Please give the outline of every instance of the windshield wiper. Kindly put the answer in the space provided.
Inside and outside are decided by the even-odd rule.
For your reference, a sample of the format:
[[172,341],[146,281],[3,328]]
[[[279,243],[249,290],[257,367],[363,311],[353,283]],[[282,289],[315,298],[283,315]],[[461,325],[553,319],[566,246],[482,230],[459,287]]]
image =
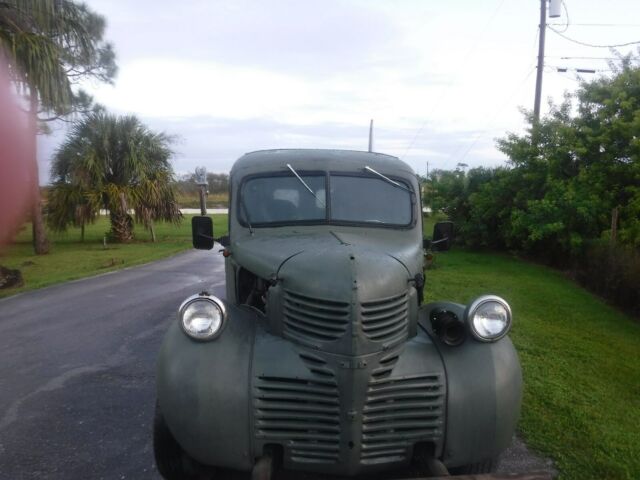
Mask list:
[[411,194],[414,194],[413,190],[410,189],[404,185],[398,182],[393,180],[368,166],[365,166],[365,170],[370,172],[378,176],[384,180],[388,183],[402,189],[407,191]]
[[325,202],[320,198],[317,195],[300,176],[294,169],[290,164],[286,164],[286,165],[289,169],[304,186],[314,197],[322,206],[322,207],[326,207]]
[[248,209],[247,209],[244,196],[241,196],[241,200],[240,202],[245,218],[246,221],[249,228],[250,235],[253,235],[253,229],[251,223],[249,219]]

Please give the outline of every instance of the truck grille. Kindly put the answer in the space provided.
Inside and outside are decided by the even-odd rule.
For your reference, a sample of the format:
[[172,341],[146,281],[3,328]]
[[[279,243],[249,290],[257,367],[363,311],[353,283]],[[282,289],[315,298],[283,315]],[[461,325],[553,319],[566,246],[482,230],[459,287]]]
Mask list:
[[311,369],[315,378],[309,379],[263,376],[258,377],[256,386],[255,409],[255,426],[258,437],[265,441],[273,441],[285,445],[292,461],[308,463],[337,463],[339,456],[340,426],[340,414],[338,388],[333,372],[324,365],[324,361],[315,356],[305,355],[302,358]]
[[[389,377],[383,378],[374,371],[368,388],[366,401],[363,411],[361,460],[363,464],[396,462],[404,460],[407,454],[407,448],[418,441],[434,440],[442,435],[443,413],[443,386],[439,375],[415,375],[407,377],[393,378]],[[381,366],[381,370],[386,370],[387,366]]]
[[284,298],[284,330],[286,335],[300,340],[331,341],[338,339],[345,333],[349,320],[349,303],[313,298],[289,291],[285,291]]
[[387,298],[374,301],[364,302],[361,304],[362,328],[366,336],[370,339],[376,341],[388,341],[398,337],[407,331],[408,319],[408,296],[406,291],[404,293]]

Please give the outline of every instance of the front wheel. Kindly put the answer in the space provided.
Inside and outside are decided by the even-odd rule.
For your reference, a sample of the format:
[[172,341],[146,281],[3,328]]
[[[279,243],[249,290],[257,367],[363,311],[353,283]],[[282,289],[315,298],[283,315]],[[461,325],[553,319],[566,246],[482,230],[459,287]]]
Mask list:
[[173,436],[166,423],[158,406],[156,405],[153,428],[153,447],[155,460],[157,469],[162,477],[167,480],[195,480],[199,478],[193,460],[191,460],[178,443]]

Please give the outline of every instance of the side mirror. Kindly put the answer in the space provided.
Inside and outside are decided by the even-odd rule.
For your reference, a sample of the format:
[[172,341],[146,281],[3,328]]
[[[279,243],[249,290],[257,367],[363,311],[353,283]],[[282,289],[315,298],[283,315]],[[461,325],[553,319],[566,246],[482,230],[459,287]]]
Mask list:
[[431,243],[431,247],[436,250],[441,251],[445,251],[449,250],[453,241],[454,237],[454,226],[453,222],[449,221],[439,222],[434,225],[433,236]]
[[214,244],[213,231],[213,223],[211,218],[206,216],[194,216],[192,219],[192,240],[194,248],[204,250],[211,250]]
[[426,250],[430,249],[431,245],[431,240],[426,238],[423,238],[423,249]]

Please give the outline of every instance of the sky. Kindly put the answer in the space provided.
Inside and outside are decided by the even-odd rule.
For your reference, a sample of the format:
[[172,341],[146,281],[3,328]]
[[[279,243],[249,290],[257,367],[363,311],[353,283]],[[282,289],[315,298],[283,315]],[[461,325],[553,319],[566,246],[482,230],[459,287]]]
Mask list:
[[[88,5],[107,19],[106,38],[114,44],[119,72],[112,86],[89,81],[82,85],[100,103],[116,114],[135,114],[153,129],[175,135],[173,166],[177,174],[191,172],[200,164],[212,172],[226,172],[244,152],[273,148],[330,148],[367,150],[369,120],[374,119],[374,150],[403,158],[422,176],[428,169],[453,168],[460,162],[472,167],[502,165],[507,158],[495,148],[495,140],[511,132],[522,132],[526,125],[520,108],[533,109],[540,1],[534,0],[457,0],[447,1],[407,0],[225,0],[86,0]],[[608,45],[640,40],[640,2],[633,0],[566,0],[562,17],[547,20],[567,36],[584,43]],[[561,101],[565,91],[575,91],[580,81],[607,74],[610,49],[581,46],[547,30],[542,112],[548,111],[547,100]],[[62,124],[50,136],[39,138],[40,182],[48,182],[49,160],[67,131]],[[575,68],[596,68],[597,74],[577,74]],[[636,47],[623,47],[620,52],[636,51]],[[557,73],[557,67],[568,67],[567,73]]]

